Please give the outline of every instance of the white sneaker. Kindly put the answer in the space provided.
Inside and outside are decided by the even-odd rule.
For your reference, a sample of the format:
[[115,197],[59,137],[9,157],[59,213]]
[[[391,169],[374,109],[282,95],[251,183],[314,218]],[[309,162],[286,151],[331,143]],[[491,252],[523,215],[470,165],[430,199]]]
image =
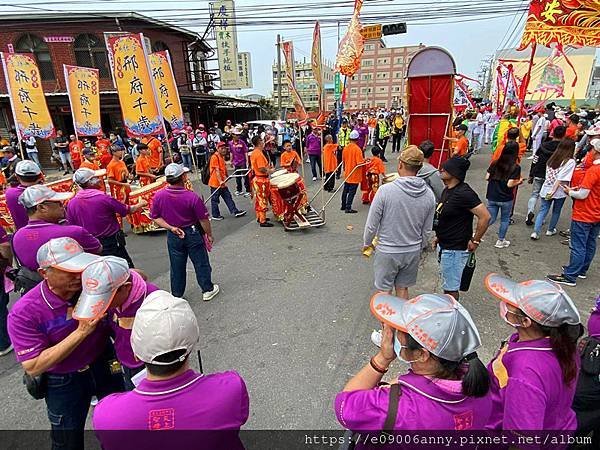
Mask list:
[[538,234],[539,233],[533,232],[530,236],[531,239],[534,240],[539,240],[540,238]]
[[547,237],[548,236],[553,236],[557,234],[559,232],[555,229],[551,230],[549,230],[545,233]]
[[245,196],[243,197],[249,198],[251,197],[251,193],[249,192],[247,192],[243,194]]
[[528,160],[532,160],[535,158],[532,156],[530,156],[526,159]]
[[509,245],[510,247],[510,241],[506,240],[497,240],[496,245],[495,243],[494,247],[499,248],[507,248]]
[[204,292],[202,296],[203,297],[203,301],[209,301],[217,295],[220,291],[220,289],[218,285],[216,284],[214,284],[213,290],[208,292]]
[[510,241],[506,240],[504,240],[503,243],[503,247],[506,248],[510,246]]
[[371,340],[374,345],[380,348],[381,347],[382,339],[382,331],[380,330],[374,330],[371,335]]
[[5,356],[12,352],[14,349],[13,345],[11,343],[7,348],[1,351],[0,352],[0,357]]
[[313,176],[312,181],[317,181],[317,179],[318,178],[314,177]]
[[235,194],[235,196],[241,196],[242,194],[242,192],[238,191],[236,191]]

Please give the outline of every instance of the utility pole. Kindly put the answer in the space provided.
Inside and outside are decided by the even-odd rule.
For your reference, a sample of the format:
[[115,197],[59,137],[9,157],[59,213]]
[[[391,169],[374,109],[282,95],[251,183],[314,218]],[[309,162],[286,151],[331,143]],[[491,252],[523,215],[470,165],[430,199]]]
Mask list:
[[281,37],[279,33],[277,36],[277,77],[278,89],[277,87],[278,95],[278,109],[279,119],[283,121],[282,97],[282,80],[281,73],[282,69],[281,64]]

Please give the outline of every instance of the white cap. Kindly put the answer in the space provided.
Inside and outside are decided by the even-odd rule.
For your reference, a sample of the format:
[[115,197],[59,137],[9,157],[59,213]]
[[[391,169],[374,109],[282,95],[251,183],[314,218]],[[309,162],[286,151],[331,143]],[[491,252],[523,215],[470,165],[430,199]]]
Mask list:
[[[135,315],[131,338],[132,349],[137,358],[144,362],[159,365],[169,365],[181,360],[192,351],[199,339],[199,329],[195,315],[188,302],[165,291],[159,290],[148,295]],[[178,350],[185,350],[184,356],[173,361],[163,362],[157,362],[156,357]]]
[[592,139],[590,143],[592,147],[592,149],[596,151],[596,152],[600,152],[600,139]]
[[20,204],[26,208],[31,208],[47,201],[58,202],[62,202],[71,198],[74,196],[74,192],[57,192],[44,185],[34,185],[26,188],[24,192],[19,196],[18,201]]
[[96,255],[86,253],[77,241],[69,237],[52,239],[40,247],[36,255],[37,262],[40,268],[45,269],[52,267],[63,271],[77,273],[81,272],[90,264],[100,258]]
[[168,165],[167,165],[165,169],[165,177],[170,178],[178,178],[184,174],[185,173],[189,172],[189,169],[181,164],[172,163]]
[[15,171],[16,175],[21,176],[36,176],[41,174],[41,170],[39,166],[33,161],[29,160],[20,161],[16,164]]
[[92,178],[104,176],[106,173],[106,169],[94,170],[87,168],[81,168],[76,170],[73,176],[73,181],[79,185],[83,185],[89,182]]
[[350,139],[355,140],[359,138],[360,136],[359,132],[356,130],[352,130],[349,136]]

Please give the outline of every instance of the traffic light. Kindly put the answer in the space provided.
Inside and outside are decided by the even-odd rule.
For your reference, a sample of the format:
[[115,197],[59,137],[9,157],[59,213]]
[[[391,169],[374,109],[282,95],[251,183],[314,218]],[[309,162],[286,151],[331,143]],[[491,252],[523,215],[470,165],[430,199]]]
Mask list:
[[402,34],[407,32],[407,28],[406,23],[397,23],[395,24],[383,25],[382,30],[382,34],[385,35],[391,35]]

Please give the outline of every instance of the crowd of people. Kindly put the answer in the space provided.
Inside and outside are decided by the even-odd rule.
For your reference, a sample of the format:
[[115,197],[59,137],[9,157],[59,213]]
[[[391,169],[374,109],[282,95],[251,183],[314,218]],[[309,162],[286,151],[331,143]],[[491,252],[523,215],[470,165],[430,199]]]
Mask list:
[[[88,144],[58,136],[54,144],[65,173],[72,171],[78,192],[56,192],[42,184],[45,176],[33,158],[20,161],[13,145],[4,146],[7,205],[17,229],[11,238],[0,228],[0,262],[9,274],[21,296],[8,312],[8,295],[3,285],[0,306],[0,356],[14,352],[23,369],[27,389],[35,399],[45,399],[54,448],[82,448],[90,403],[96,404],[91,422],[104,449],[122,448],[126,443],[114,430],[238,430],[248,420],[250,399],[243,379],[235,371],[206,375],[190,369],[190,358],[199,338],[198,324],[186,297],[186,263],[191,259],[204,302],[220,294],[220,286],[213,281],[209,255],[213,242],[211,221],[223,220],[218,202],[223,199],[230,213],[238,218],[247,213],[236,206],[234,196],[254,196],[257,221],[261,227],[273,226],[267,214],[271,202],[270,176],[279,165],[290,175],[309,163],[313,181],[320,180],[327,191],[334,192],[336,180],[342,179],[341,210],[352,215],[354,196],[361,187],[363,204],[369,205],[362,252],[373,251],[375,296],[371,300],[371,311],[384,327],[370,337],[379,350],[335,398],[334,411],[341,425],[353,431],[436,430],[551,430],[600,436],[597,418],[600,389],[596,348],[600,348],[600,298],[594,307],[582,347],[593,364],[580,357],[576,346],[584,331],[579,312],[569,296],[558,284],[572,286],[585,277],[594,257],[600,222],[600,125],[573,112],[562,120],[560,113],[536,112],[524,128],[512,111],[497,119],[484,107],[454,123],[450,155],[437,169],[429,162],[436,150],[432,141],[404,145],[405,123],[403,110],[367,112],[320,124],[309,122],[305,128],[275,123],[253,131],[245,124],[215,124],[207,133],[201,125],[174,132],[168,144],[150,136],[131,145],[115,134]],[[561,273],[518,283],[500,275],[489,274],[484,285],[500,302],[500,316],[516,331],[486,367],[476,354],[482,343],[475,321],[460,301],[460,292],[468,291],[476,252],[491,225],[499,219],[497,251],[511,246],[508,237],[518,191],[524,189],[526,180],[533,186],[525,223],[534,227],[530,238],[538,241],[551,208],[546,235],[553,237],[567,197],[573,198],[571,227],[563,233],[570,239],[571,256]],[[116,188],[129,186],[134,177],[143,185],[164,175],[168,186],[156,193],[148,215],[165,231],[170,270],[170,292],[150,283],[128,252],[120,218],[147,206],[143,201],[131,207],[114,194]],[[416,284],[421,255],[432,247],[437,254],[443,293],[427,293],[411,299],[409,290]],[[480,152],[487,141],[493,144],[484,203],[466,180],[472,155]],[[211,192],[211,215],[199,195],[186,187],[193,170],[202,171]],[[410,371],[387,386],[380,383],[395,358],[410,364]],[[383,183],[388,139],[399,158],[395,175]],[[522,165],[528,146],[533,150],[529,176],[524,178]],[[230,168],[237,174],[233,197],[227,186]],[[159,444],[150,436],[141,448]],[[220,440],[209,448],[223,447]]]

